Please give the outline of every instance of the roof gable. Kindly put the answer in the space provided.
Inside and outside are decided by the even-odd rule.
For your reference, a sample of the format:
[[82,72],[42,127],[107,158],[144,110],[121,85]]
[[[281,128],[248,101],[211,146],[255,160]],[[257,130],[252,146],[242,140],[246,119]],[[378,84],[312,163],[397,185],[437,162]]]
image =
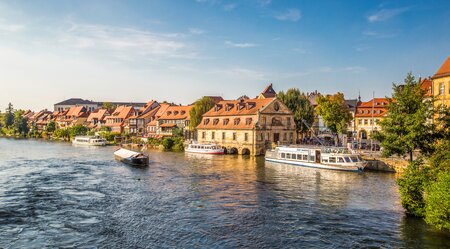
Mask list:
[[450,55],[434,75],[433,78],[438,78],[443,77],[450,76]]

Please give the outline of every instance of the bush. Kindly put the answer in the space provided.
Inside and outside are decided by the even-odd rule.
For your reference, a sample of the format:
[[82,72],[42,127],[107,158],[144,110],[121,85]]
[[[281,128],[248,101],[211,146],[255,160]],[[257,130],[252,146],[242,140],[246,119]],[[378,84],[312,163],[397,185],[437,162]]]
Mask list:
[[407,214],[419,217],[423,217],[425,213],[425,202],[423,194],[427,181],[428,172],[427,168],[422,166],[423,161],[419,159],[410,163],[405,171],[402,176],[398,178],[397,182],[399,186],[400,193],[402,206],[406,209]]
[[174,139],[174,144],[172,148],[173,151],[182,152],[184,151],[184,140],[181,138],[179,137]]
[[427,189],[426,195],[425,220],[428,224],[435,225],[438,229],[445,229],[450,231],[450,172],[448,171],[446,172],[441,172],[438,176],[436,181],[430,185]]
[[174,140],[171,138],[164,138],[162,142],[162,144],[164,148],[164,150],[171,150],[174,144]]
[[69,128],[70,137],[73,137],[81,135],[86,135],[88,131],[88,130],[85,126],[81,125],[76,125],[74,126]]

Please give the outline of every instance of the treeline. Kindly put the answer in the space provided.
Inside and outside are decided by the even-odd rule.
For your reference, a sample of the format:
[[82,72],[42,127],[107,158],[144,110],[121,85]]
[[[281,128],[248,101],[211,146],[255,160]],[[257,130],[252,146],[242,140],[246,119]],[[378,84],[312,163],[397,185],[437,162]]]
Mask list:
[[[398,155],[402,156],[406,155],[410,162],[404,173],[398,179],[402,204],[408,215],[424,218],[427,223],[433,225],[439,229],[450,230],[450,111],[447,107],[435,103],[435,98],[425,95],[425,91],[420,88],[420,82],[415,80],[414,76],[409,73],[402,84],[393,84],[393,93],[388,106],[388,114],[380,123],[382,130],[374,137],[381,141],[384,156]],[[420,153],[415,159],[414,153]]]
[[22,110],[14,110],[13,106],[10,102],[6,109],[5,113],[1,114],[0,121],[0,134],[10,136],[18,136],[25,137],[29,135],[30,129],[27,119],[22,115],[26,112]]

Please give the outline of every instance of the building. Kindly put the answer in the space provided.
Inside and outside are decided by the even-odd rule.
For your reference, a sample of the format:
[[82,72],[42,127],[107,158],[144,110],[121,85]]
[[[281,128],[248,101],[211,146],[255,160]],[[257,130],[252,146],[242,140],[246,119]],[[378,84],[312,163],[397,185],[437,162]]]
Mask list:
[[136,115],[129,117],[126,129],[131,134],[139,136],[144,136],[146,133],[146,128],[147,124],[155,119],[155,116],[157,112],[160,107],[160,104],[156,101],[153,100],[149,102],[146,105],[139,109],[137,115]]
[[226,148],[228,153],[233,153],[255,155],[263,155],[267,149],[271,148],[275,144],[290,144],[295,142],[295,126],[293,113],[278,99],[266,97],[261,98],[252,99],[228,100],[221,101],[210,110],[204,114],[201,122],[197,127],[197,135],[199,143],[215,143]]
[[[273,88],[273,87],[272,83],[268,85],[257,97],[259,99],[271,98],[275,98],[277,94]],[[245,98],[245,97],[249,98],[248,97],[244,95],[243,97]]]
[[156,137],[157,135],[158,119],[164,114],[166,110],[170,105],[166,103],[161,103],[155,114],[153,120],[146,124],[146,136],[149,137]]
[[135,115],[135,109],[131,106],[118,106],[113,112],[111,115],[107,116],[106,115],[106,119],[105,126],[111,127],[111,131],[117,133],[122,133],[124,132],[125,122],[129,117]]
[[388,98],[375,98],[371,100],[366,102],[360,102],[356,108],[355,121],[356,138],[361,141],[364,140],[369,139],[372,133],[380,131],[381,127],[378,123],[387,115],[387,107],[389,103]]
[[77,125],[83,125],[87,119],[89,115],[89,113],[86,107],[84,106],[73,106],[66,110],[58,113],[57,116],[56,120],[55,120],[58,127],[59,128],[65,128]]
[[145,106],[146,104],[147,103],[135,102],[110,102],[106,101],[102,102],[96,102],[91,100],[87,100],[79,98],[71,98],[66,100],[65,100],[56,104],[54,104],[54,111],[59,111],[59,112],[67,110],[72,107],[77,106],[83,106],[87,109],[86,110],[91,112],[95,110],[103,107],[104,103],[107,103],[114,107],[123,106],[131,106],[137,110]]
[[156,119],[156,137],[172,136],[175,128],[181,129],[186,139],[193,139],[193,132],[189,129],[190,115],[189,113],[193,105],[185,106],[169,105],[164,111],[158,119]]
[[54,111],[58,111],[60,112],[65,111],[71,108],[72,107],[78,106],[82,106],[86,108],[86,110],[91,111],[92,111],[100,107],[98,103],[99,102],[94,102],[89,100],[85,100],[80,98],[71,98],[55,104],[54,105]]
[[434,101],[435,99],[434,106],[437,111],[443,106],[450,107],[450,56],[446,60],[438,70],[431,78],[432,82],[432,93],[434,96]]
[[111,115],[107,109],[97,109],[93,111],[89,114],[89,115],[86,122],[86,126],[90,129],[92,129],[99,130],[106,122],[106,117]]

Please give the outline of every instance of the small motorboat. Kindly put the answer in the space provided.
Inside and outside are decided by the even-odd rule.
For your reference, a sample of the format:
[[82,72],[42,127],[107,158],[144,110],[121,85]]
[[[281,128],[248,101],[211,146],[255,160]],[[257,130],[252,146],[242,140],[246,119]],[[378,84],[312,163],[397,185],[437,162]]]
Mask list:
[[98,146],[105,146],[107,141],[104,139],[100,137],[96,136],[77,136],[73,139],[72,143],[75,145],[81,145]]
[[122,148],[120,148],[114,152],[114,155],[116,159],[124,163],[134,166],[148,166],[149,162],[149,158],[148,156],[141,153],[129,150]]

